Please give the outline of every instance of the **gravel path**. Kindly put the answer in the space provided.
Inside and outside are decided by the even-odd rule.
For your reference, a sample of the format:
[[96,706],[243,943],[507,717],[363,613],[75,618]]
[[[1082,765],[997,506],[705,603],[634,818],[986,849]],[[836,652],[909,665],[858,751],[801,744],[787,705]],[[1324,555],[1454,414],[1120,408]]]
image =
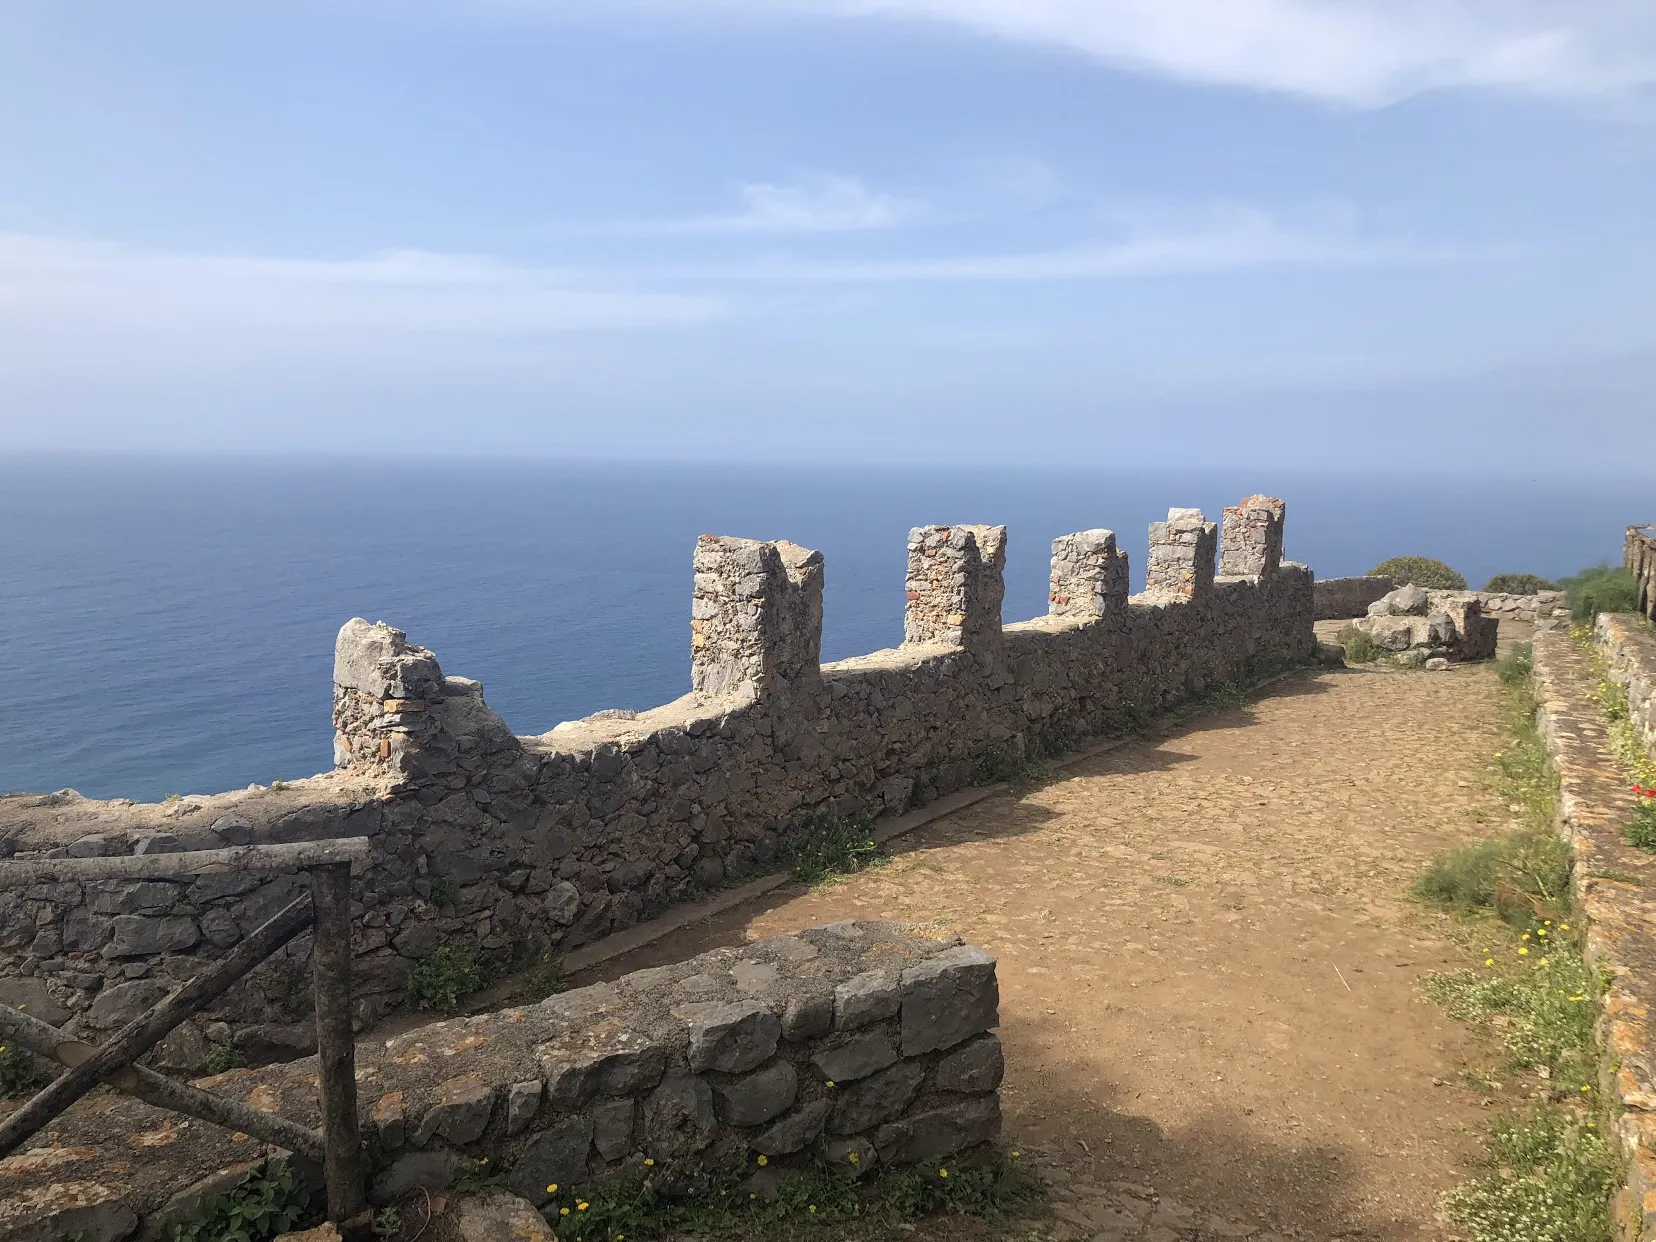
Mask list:
[[1420,976],[1467,962],[1446,921],[1412,904],[1405,891],[1436,850],[1493,832],[1508,818],[1481,782],[1497,739],[1498,682],[1487,668],[1440,673],[1306,672],[1276,684],[1250,710],[1198,718],[1169,735],[1136,742],[1067,770],[1059,780],[1021,795],[996,797],[914,833],[890,865],[808,892],[797,886],[604,968],[605,977],[713,947],[850,916],[941,923],[1000,957],[1008,1141],[1056,1186],[1054,1237],[1155,1242],[1210,1238],[1410,1240],[1445,1237],[1434,1210],[1439,1193],[1465,1176],[1490,1113],[1460,1072],[1490,1062],[1490,1051],[1419,995]]

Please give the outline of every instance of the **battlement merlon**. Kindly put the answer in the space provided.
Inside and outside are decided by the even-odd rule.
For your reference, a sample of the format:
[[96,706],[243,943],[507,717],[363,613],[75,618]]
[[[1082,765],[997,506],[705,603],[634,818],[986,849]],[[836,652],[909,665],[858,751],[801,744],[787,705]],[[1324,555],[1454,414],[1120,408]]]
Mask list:
[[1193,508],[1170,508],[1167,521],[1150,523],[1146,594],[1153,600],[1206,600],[1212,596],[1218,536],[1218,526],[1206,521],[1201,511]]
[[1001,609],[1004,598],[1005,526],[964,525],[915,527],[909,534],[904,640],[906,644],[952,646],[974,651],[997,650],[1002,640]]
[[785,541],[767,542],[703,534],[698,540],[694,556],[694,593],[692,607],[692,688],[699,692],[716,695],[748,694],[759,698],[819,678],[824,568],[822,554]]
[[1053,541],[1049,598],[1049,615],[1081,619],[1096,619],[1121,615],[1126,606],[1129,590],[1128,554],[1117,549],[1114,533],[1106,529],[1095,529],[1061,536]]
[[1220,575],[1226,577],[1265,577],[1274,574],[1282,565],[1285,506],[1282,500],[1262,495],[1245,497],[1237,506],[1224,509],[1221,533]]

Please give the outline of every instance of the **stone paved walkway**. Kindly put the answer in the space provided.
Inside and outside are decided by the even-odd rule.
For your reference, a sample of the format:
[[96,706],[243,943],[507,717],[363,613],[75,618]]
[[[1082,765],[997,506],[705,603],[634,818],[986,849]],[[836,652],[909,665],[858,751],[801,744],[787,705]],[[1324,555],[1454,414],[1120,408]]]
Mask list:
[[1460,1072],[1490,1062],[1491,1052],[1419,995],[1421,976],[1465,963],[1446,921],[1412,904],[1405,891],[1436,850],[1498,830],[1509,816],[1482,784],[1497,738],[1498,682],[1487,668],[1431,674],[1340,671],[1294,674],[1248,711],[1196,719],[1169,736],[1131,744],[1065,771],[1062,779],[1022,795],[998,796],[913,834],[890,865],[810,892],[795,887],[603,968],[605,977],[727,944],[850,916],[941,923],[1000,957],[1008,1142],[1057,1188],[1053,1237],[1154,1242],[1212,1238],[1420,1240],[1446,1236],[1434,1213],[1439,1193],[1465,1176],[1490,1112]]

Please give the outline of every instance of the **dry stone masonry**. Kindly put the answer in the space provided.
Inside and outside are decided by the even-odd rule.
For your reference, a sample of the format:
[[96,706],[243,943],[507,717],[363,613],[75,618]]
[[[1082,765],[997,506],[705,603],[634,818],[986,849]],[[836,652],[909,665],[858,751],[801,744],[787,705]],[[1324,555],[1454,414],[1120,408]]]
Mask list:
[[[709,954],[552,997],[538,1004],[422,1027],[357,1049],[360,1114],[371,1161],[371,1200],[382,1205],[448,1187],[464,1160],[504,1173],[509,1190],[553,1217],[574,1190],[616,1176],[647,1176],[667,1194],[701,1193],[752,1174],[758,1163],[824,1157],[865,1174],[883,1166],[942,1160],[999,1135],[1002,1071],[995,959],[955,937],[939,940],[887,924],[845,922]],[[116,1096],[99,1110],[75,1109],[62,1120],[51,1156],[0,1161],[0,1239],[59,1238],[93,1201],[129,1232],[141,1222],[154,1232],[189,1209],[203,1181],[212,1184],[270,1154],[256,1142]],[[316,1064],[310,1059],[222,1075],[213,1086],[310,1126],[318,1123]]]
[[[517,737],[488,705],[479,682],[446,674],[435,655],[392,626],[354,618],[340,629],[335,652],[335,772],[289,785],[144,806],[86,800],[72,793],[0,799],[0,851],[101,853],[370,836],[374,862],[355,879],[356,1002],[362,1023],[406,1004],[410,967],[443,944],[474,944],[492,966],[538,952],[564,953],[773,864],[786,838],[828,820],[897,814],[963,788],[986,759],[1114,730],[1216,683],[1260,675],[1315,658],[1311,571],[1282,559],[1283,505],[1253,496],[1226,514],[1225,574],[1215,577],[1218,531],[1197,510],[1177,509],[1152,527],[1148,591],[1129,598],[1126,556],[1107,529],[1063,536],[1053,543],[1049,614],[1002,626],[1005,527],[928,525],[910,532],[904,645],[836,663],[819,663],[825,565],[820,554],[788,543],[705,536],[695,545],[690,694],[650,711],[605,711],[534,737]],[[48,885],[0,896],[0,998],[89,1027],[118,1024],[171,982],[225,952],[288,896],[296,878],[221,876],[195,883]],[[305,1052],[313,1039],[303,978],[310,942],[303,936],[173,1039],[167,1052],[181,1068],[199,1068],[209,1041],[233,1042],[254,1059]]]
[[1367,615],[1355,624],[1379,646],[1402,661],[1418,664],[1488,659],[1495,655],[1498,629],[1496,621],[1483,616],[1476,592],[1429,591],[1415,586],[1404,586],[1370,604]]

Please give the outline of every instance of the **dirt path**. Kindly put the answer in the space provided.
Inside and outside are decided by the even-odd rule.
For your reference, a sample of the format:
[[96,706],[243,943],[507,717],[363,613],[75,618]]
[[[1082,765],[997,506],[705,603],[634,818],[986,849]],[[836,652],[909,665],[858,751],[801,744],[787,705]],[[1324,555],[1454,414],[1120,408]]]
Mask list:
[[1442,1237],[1434,1209],[1439,1193],[1463,1177],[1489,1115],[1459,1071],[1489,1062],[1489,1051],[1418,994],[1423,973],[1465,964],[1443,921],[1412,904],[1404,892],[1436,849],[1492,832],[1507,815],[1483,790],[1481,772],[1497,745],[1498,683],[1487,669],[1432,674],[1341,671],[1298,674],[1274,686],[1251,711],[1201,718],[1167,737],[1134,743],[1067,770],[1062,779],[1023,795],[994,798],[914,833],[890,865],[810,892],[795,888],[606,967],[603,976],[848,916],[939,923],[1000,958],[1007,1140],[1056,1183],[1059,1239],[1275,1238],[1412,1240]]

